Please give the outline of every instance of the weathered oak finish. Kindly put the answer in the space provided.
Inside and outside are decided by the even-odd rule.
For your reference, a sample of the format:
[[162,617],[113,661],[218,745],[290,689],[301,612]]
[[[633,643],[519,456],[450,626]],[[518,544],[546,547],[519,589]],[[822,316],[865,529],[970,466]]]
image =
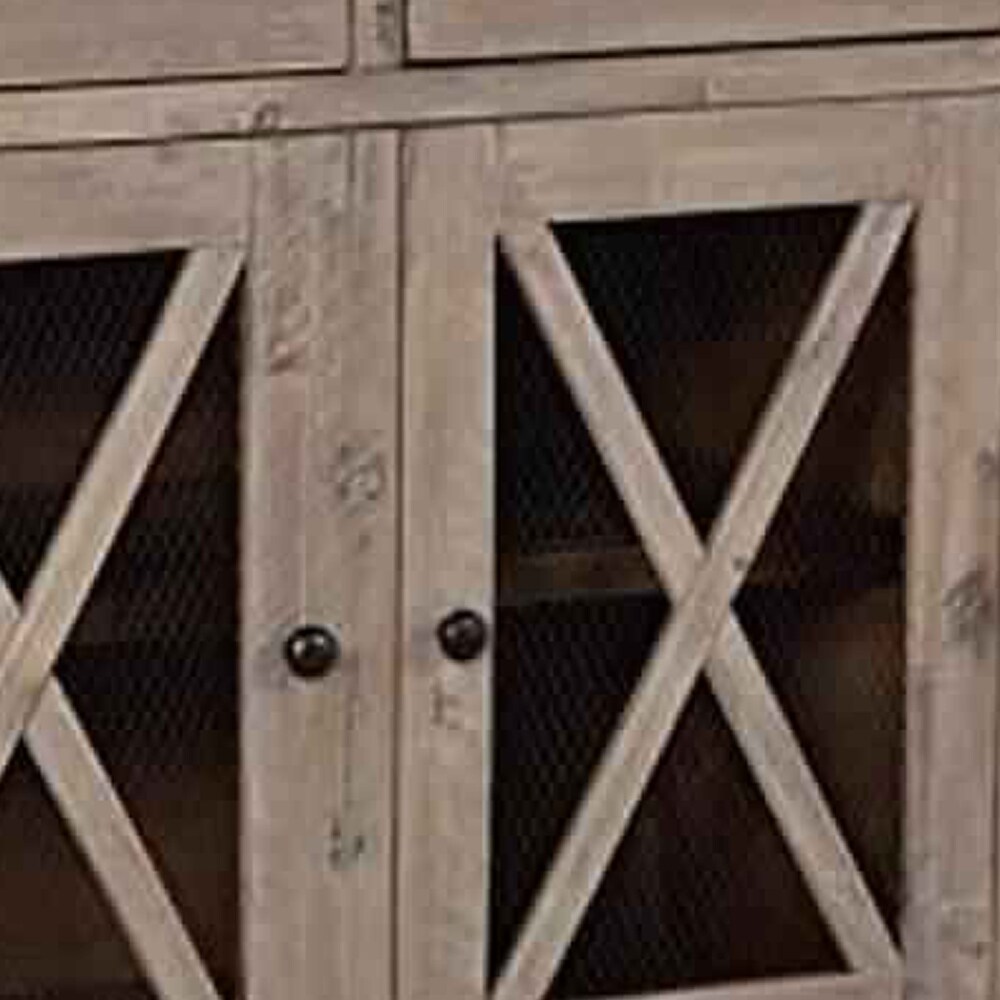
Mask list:
[[74,151],[56,150],[7,154],[0,158],[0,262],[6,261],[145,252],[244,242],[247,235],[251,194],[244,146],[234,143],[209,143],[196,146],[94,149],[83,155]]
[[[244,957],[249,998],[332,996],[388,1000],[391,987],[391,916],[396,558],[396,190],[397,150],[393,135],[266,141],[255,150],[256,203],[250,293],[249,373],[247,377],[245,529],[246,579],[244,702]],[[293,677],[281,654],[285,636],[306,622],[336,629],[343,648],[342,663],[329,678],[308,682]]]
[[770,109],[676,115],[644,115],[507,125],[500,130],[509,173],[516,177],[522,196],[543,209],[548,218],[559,221],[750,209],[759,206],[832,204],[877,199],[903,199],[919,185],[924,168],[920,155],[922,114],[919,104],[897,103],[855,107]]
[[0,85],[20,85],[221,75],[254,72],[336,68],[344,64],[347,48],[347,0],[235,0],[8,0],[0,17]]
[[[405,996],[482,996],[479,957],[486,899],[481,869],[488,777],[476,737],[488,741],[491,687],[487,663],[453,674],[433,646],[433,628],[444,609],[468,593],[475,606],[491,591],[493,567],[477,546],[492,544],[491,472],[483,457],[492,431],[491,325],[492,247],[499,237],[617,486],[630,509],[655,572],[680,606],[557,858],[493,993],[500,1000],[543,997],[639,793],[631,784],[654,764],[696,669],[717,642],[706,667],[714,692],[824,914],[860,976],[681,993],[693,997],[901,996],[904,977],[928,995],[980,999],[987,989],[983,943],[991,941],[993,747],[985,735],[995,727],[994,676],[985,673],[974,695],[980,723],[972,735],[922,674],[939,656],[917,655],[911,638],[910,812],[907,831],[912,896],[906,955],[899,959],[815,780],[746,640],[726,609],[833,382],[806,389],[817,373],[805,359],[832,348],[827,326],[846,337],[826,380],[835,376],[915,216],[919,307],[913,319],[919,393],[915,489],[928,491],[912,510],[910,614],[921,620],[942,602],[931,593],[938,570],[923,571],[942,549],[941,504],[929,492],[944,488],[923,456],[938,446],[923,407],[973,374],[937,349],[944,312],[953,306],[980,350],[997,353],[996,307],[985,291],[1000,265],[994,214],[985,212],[971,229],[976,205],[998,204],[996,169],[976,170],[972,147],[984,148],[997,106],[985,98],[979,105],[939,104],[777,110],[529,124],[418,133],[410,140],[407,329],[407,503],[404,614],[405,719],[402,815],[402,987]],[[663,484],[659,460],[545,222],[845,202],[867,204],[770,413],[777,437],[764,424],[705,554],[679,500]],[[978,409],[997,374],[983,355],[970,393],[969,433],[993,435],[1000,421]],[[954,243],[977,233],[977,281],[942,278],[941,253],[955,269],[965,259]],[[958,813],[977,826],[976,848],[967,854],[947,832]],[[996,546],[995,525],[963,516],[964,538]],[[766,502],[749,517],[737,497],[754,495],[753,481],[766,485]],[[659,692],[657,662],[675,647],[685,652],[664,668]],[[807,408],[784,417],[780,397]],[[700,597],[715,594],[710,623]],[[445,580],[445,596],[437,597],[428,580]],[[980,474],[992,467],[980,446]],[[988,584],[981,606],[993,614]]]
[[1000,301],[996,295],[1000,242],[998,211],[1000,160],[993,155],[1000,133],[1000,106],[993,100],[942,104],[928,110],[926,161],[931,170],[916,243],[913,472],[909,545],[910,774],[909,797],[909,975],[927,997],[980,997],[988,995],[994,976],[996,846],[995,831],[996,762],[998,493],[997,458],[1000,453],[1000,351]]
[[[228,296],[245,275],[242,477],[242,972],[247,1000],[486,1000],[493,654],[460,666],[443,656],[435,629],[458,606],[483,613],[554,589],[592,594],[667,592],[675,610],[489,1000],[542,1000],[694,684],[703,673],[851,973],[677,991],[658,1000],[1000,1000],[997,621],[1000,542],[1000,8],[998,0],[236,0],[9,0],[0,13],[0,263],[100,254],[184,250],[187,269],[33,588],[20,608],[0,579],[0,775],[23,738],[159,1000],[218,1000],[218,992],[147,850],[52,669]],[[908,505],[906,926],[902,954],[885,925],[816,775],[730,604],[743,583],[780,583],[751,561],[881,281],[903,245],[913,252],[912,470]],[[863,209],[712,537],[700,538],[549,227],[556,222],[839,204]],[[494,264],[501,245],[643,544],[641,548],[496,562]],[[335,629],[345,654],[331,677],[310,684],[291,676],[281,655],[284,637],[306,621]],[[198,480],[198,440],[187,467]],[[4,456],[29,470],[32,455]],[[165,510],[161,530],[181,530]],[[105,641],[99,626],[79,641]]]
[[[767,981],[750,985],[674,991],[664,994],[645,994],[645,1000],[882,1000],[893,995],[894,984],[877,976],[868,974],[857,974],[791,980]],[[618,998],[618,1000],[634,1000],[634,998]]]
[[493,476],[493,344],[489,332],[492,300],[493,248],[499,209],[494,131],[488,127],[410,135],[406,141],[406,245],[404,335],[404,451],[402,677],[400,787],[399,990],[407,1000],[475,1000],[485,990],[488,864],[487,778],[489,774],[491,654],[470,665],[449,662],[436,643],[436,626],[453,608],[472,608],[490,618],[494,599]]
[[804,104],[829,101],[882,102],[892,98],[973,94],[1000,90],[1000,40],[989,37],[921,43],[837,46],[815,49],[766,49],[733,53],[567,60],[494,66],[425,68],[351,74],[152,84],[143,87],[111,86],[53,91],[0,91],[0,147],[17,148],[236,137],[355,128],[457,124],[505,120]]
[[1000,12],[991,0],[890,0],[877,4],[856,0],[825,3],[820,0],[759,0],[751,5],[737,0],[702,0],[698,3],[672,0],[507,0],[502,5],[489,0],[411,0],[409,22],[410,52],[417,59],[479,59],[546,54],[645,49],[677,49],[695,46],[794,41],[852,37],[877,37],[997,29],[1000,25]]

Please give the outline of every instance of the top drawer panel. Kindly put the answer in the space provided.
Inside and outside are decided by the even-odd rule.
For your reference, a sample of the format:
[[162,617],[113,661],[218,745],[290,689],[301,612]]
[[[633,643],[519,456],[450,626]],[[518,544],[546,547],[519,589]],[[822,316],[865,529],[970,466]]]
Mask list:
[[410,54],[416,60],[500,58],[523,55],[696,47],[724,44],[891,36],[995,29],[1000,27],[1000,0],[788,0],[499,0],[411,0],[409,20]]
[[0,86],[46,83],[160,79],[341,67],[347,58],[347,0],[0,0]]

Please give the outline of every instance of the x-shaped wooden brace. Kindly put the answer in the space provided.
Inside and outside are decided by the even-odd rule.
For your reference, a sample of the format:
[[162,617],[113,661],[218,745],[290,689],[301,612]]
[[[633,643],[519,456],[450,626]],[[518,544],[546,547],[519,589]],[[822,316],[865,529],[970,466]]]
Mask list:
[[238,247],[196,249],[189,254],[145,352],[90,461],[67,512],[20,609],[5,584],[0,584],[0,779],[22,736],[54,799],[107,894],[140,963],[161,1000],[218,1000],[217,992],[137,832],[54,673],[55,664],[155,456],[240,273],[244,254]]
[[851,967],[898,984],[902,973],[896,948],[791,729],[731,608],[908,229],[913,209],[907,203],[866,204],[757,429],[705,548],[545,218],[514,190],[500,241],[594,440],[632,516],[648,556],[675,607],[529,913],[515,947],[495,987],[492,1000],[539,1000],[546,992],[703,669],[799,865]]

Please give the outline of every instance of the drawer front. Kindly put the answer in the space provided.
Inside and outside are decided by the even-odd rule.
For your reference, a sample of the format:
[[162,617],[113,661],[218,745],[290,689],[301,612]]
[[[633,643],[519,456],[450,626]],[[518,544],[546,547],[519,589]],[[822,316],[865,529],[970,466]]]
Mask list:
[[958,0],[949,4],[932,0],[891,0],[877,5],[860,0],[802,0],[770,0],[749,4],[736,0],[576,0],[510,0],[502,5],[488,0],[413,0],[410,6],[410,56],[418,60],[499,58],[519,55],[697,47],[724,44],[791,41],[809,39],[879,37],[992,29],[1000,26],[1000,9],[994,0]]
[[340,67],[346,61],[347,0],[202,0],[13,0],[0,10],[0,85],[146,79]]

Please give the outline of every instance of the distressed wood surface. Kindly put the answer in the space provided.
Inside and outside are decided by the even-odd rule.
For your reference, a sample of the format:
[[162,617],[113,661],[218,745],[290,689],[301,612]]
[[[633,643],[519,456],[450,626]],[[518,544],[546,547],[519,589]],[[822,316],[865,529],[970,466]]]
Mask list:
[[0,156],[0,261],[153,251],[241,241],[246,237],[250,195],[245,148],[233,143],[203,144],[196,147],[97,149],[82,154],[77,151],[48,151]]
[[[396,417],[396,142],[388,135],[267,141],[255,151],[257,199],[252,273],[246,419],[244,702],[244,953],[249,998],[359,995],[384,1000],[390,995],[393,720],[396,569],[395,541]],[[343,648],[342,665],[329,678],[311,683],[292,678],[282,654],[283,640],[296,627],[309,621],[338,630]]]
[[910,507],[909,572],[908,868],[910,875],[907,937],[908,969],[914,996],[978,1000],[990,992],[995,941],[995,803],[997,710],[997,549],[1000,478],[1000,353],[997,342],[1000,314],[995,279],[1000,265],[998,105],[991,100],[941,106],[929,118],[924,156],[933,169],[916,234],[913,481]]
[[0,147],[16,148],[120,142],[184,140],[363,127],[471,123],[485,121],[798,104],[822,101],[885,102],[910,96],[969,94],[1000,89],[1000,41],[992,37],[915,44],[833,45],[817,49],[767,49],[734,53],[589,59],[473,67],[409,68],[404,71],[151,84],[143,87],[109,86],[60,90],[0,91]]
[[[748,985],[685,989],[662,994],[644,994],[645,1000],[883,1000],[898,995],[898,983],[870,974],[834,975],[812,978],[766,981]],[[634,1000],[634,998],[618,998],[618,1000]]]
[[[899,245],[911,213],[907,206],[873,205],[866,208],[777,389],[734,482],[701,565],[693,567],[677,608],[662,636],[536,898],[513,953],[502,972],[494,994],[497,1000],[542,996],[550,984],[651,773],[726,618],[729,602],[744,580],[769,523]],[[582,410],[655,565],[668,566],[673,538],[687,538],[686,525],[661,533],[648,530],[664,498],[675,497],[667,471],[645,454],[652,446],[630,404],[612,410],[629,418],[624,424],[606,424],[605,402],[622,392],[598,331],[550,232],[539,222],[522,218],[505,222],[501,239],[539,322]],[[825,851],[820,869],[835,861],[836,878],[804,864],[821,905],[850,960],[859,970],[897,971],[894,947],[860,879],[841,851],[830,853],[825,839],[809,847]],[[638,463],[658,474],[639,478],[634,473]],[[664,569],[666,584],[673,575]]]
[[517,182],[514,200],[523,195],[557,221],[749,209],[757,206],[810,205],[905,197],[917,185],[922,168],[919,155],[920,107],[915,105],[824,108],[821,120],[816,109],[763,109],[683,115],[642,115],[591,120],[517,124],[501,127],[507,169]]
[[507,0],[502,5],[490,0],[411,0],[409,7],[410,52],[417,59],[490,58],[590,51],[665,48],[830,38],[886,36],[995,29],[1000,26],[1000,11],[992,0],[889,0],[879,3],[769,0],[758,0],[753,5],[736,0],[702,0],[698,4],[672,0],[655,3],[642,0]]
[[4,3],[0,36],[0,85],[24,85],[214,75],[269,71],[332,68],[344,64],[347,45],[347,0],[243,0],[8,0]]
[[404,58],[405,25],[404,0],[353,0],[354,42],[352,64],[356,70],[385,70],[401,64]]
[[492,678],[491,656],[464,666],[450,662],[439,649],[435,634],[439,622],[454,608],[472,608],[491,618],[494,600],[493,341],[491,317],[497,206],[494,136],[490,128],[412,134],[406,145],[406,250],[403,559],[402,733],[400,767],[399,990],[407,1000],[478,1000],[486,990],[489,758]]

